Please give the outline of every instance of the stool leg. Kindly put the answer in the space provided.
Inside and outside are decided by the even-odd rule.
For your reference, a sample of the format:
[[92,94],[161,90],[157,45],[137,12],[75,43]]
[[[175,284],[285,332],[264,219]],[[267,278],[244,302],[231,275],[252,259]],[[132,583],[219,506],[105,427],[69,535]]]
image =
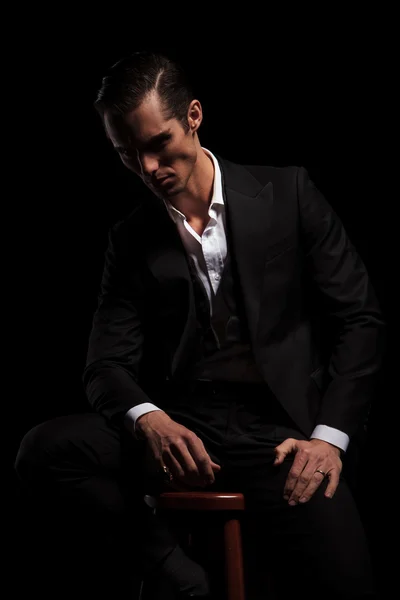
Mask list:
[[227,600],[245,600],[245,591],[244,574],[242,548],[241,528],[239,519],[231,519],[224,523],[225,566],[225,577],[227,593]]

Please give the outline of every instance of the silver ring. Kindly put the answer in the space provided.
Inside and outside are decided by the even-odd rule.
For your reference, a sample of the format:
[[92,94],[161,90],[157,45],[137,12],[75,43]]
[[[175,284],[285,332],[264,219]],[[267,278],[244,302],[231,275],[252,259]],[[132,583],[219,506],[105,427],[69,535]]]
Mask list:
[[326,475],[326,473],[319,469],[316,469],[315,473],[317,473],[317,472],[321,474],[325,477]]

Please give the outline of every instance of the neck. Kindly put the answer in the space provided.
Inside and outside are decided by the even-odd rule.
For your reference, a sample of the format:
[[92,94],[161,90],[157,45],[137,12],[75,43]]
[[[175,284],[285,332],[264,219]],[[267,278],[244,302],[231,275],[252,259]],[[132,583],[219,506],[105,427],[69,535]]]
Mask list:
[[171,199],[171,204],[186,216],[189,221],[193,219],[208,219],[208,209],[212,199],[214,176],[214,166],[211,158],[199,145],[199,149],[195,166],[185,191]]

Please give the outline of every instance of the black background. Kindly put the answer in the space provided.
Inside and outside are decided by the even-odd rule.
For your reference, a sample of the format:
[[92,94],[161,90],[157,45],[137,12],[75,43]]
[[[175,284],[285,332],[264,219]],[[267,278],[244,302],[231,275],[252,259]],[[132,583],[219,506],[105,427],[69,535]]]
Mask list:
[[391,435],[395,355],[391,351],[394,286],[395,239],[390,232],[396,223],[395,191],[387,186],[392,163],[387,154],[392,116],[389,107],[392,74],[389,50],[375,35],[360,36],[354,28],[343,44],[343,31],[336,31],[326,42],[325,29],[293,39],[288,31],[270,38],[271,27],[255,35],[247,28],[248,39],[225,26],[226,40],[218,29],[210,31],[206,25],[191,38],[183,40],[179,35],[141,35],[125,33],[108,37],[112,26],[77,28],[61,19],[55,27],[35,29],[32,35],[22,35],[3,62],[12,73],[5,97],[8,108],[2,118],[12,131],[9,203],[16,213],[3,224],[6,243],[6,268],[12,319],[11,361],[5,377],[12,383],[12,411],[7,423],[7,459],[10,470],[21,438],[30,427],[53,416],[87,409],[81,382],[87,342],[97,298],[109,226],[131,210],[142,191],[142,184],[122,166],[107,142],[92,106],[104,69],[127,52],[145,48],[160,49],[179,59],[192,75],[204,112],[204,122],[199,133],[202,145],[236,162],[277,165],[303,165],[339,214],[369,270],[389,326],[389,350],[382,379],[371,414],[369,436],[360,474],[359,503],[370,539],[378,574],[383,586],[393,577],[388,542],[392,528],[394,493],[382,471],[392,460],[389,441]]

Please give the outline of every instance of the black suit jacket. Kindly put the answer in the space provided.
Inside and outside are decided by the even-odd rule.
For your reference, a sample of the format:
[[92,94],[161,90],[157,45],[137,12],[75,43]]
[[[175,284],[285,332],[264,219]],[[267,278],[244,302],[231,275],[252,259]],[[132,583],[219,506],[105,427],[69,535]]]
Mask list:
[[[247,319],[254,356],[266,383],[304,434],[308,437],[317,424],[324,424],[345,432],[351,437],[365,421],[382,361],[384,323],[366,268],[350,241],[338,216],[310,179],[305,169],[296,167],[277,168],[239,165],[218,157],[222,173],[227,223],[227,240],[239,287],[243,316]],[[83,381],[88,399],[93,408],[120,425],[127,410],[141,402],[152,402],[163,408],[163,385],[166,379],[183,379],[189,371],[196,349],[196,313],[192,286],[186,254],[180,237],[162,202],[155,198],[140,204],[125,218],[110,228],[101,287],[89,342]],[[319,313],[325,314],[326,320],[319,320]]]

